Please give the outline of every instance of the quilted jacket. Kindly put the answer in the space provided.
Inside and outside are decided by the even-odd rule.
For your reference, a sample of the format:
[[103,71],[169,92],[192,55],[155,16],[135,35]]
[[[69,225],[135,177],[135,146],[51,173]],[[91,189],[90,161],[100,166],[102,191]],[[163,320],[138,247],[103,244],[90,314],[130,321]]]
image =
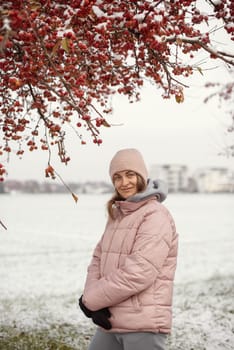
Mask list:
[[173,219],[168,210],[154,197],[149,196],[136,202],[127,200],[115,202],[115,220],[109,219],[102,237],[95,248],[91,262],[89,266],[82,300],[89,309],[94,311],[108,306],[112,315],[110,319],[112,326],[111,332],[135,332],[144,331],[170,333],[172,322],[172,306],[173,284],[176,267],[177,255],[178,237]]

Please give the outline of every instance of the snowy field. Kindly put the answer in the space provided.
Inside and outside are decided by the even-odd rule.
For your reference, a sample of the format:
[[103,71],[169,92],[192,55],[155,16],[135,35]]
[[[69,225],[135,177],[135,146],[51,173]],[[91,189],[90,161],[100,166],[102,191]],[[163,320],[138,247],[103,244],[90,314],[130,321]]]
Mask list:
[[[49,329],[56,336],[56,327],[62,326],[77,331],[77,340],[81,333],[88,340],[93,331],[90,323],[77,308],[77,298],[82,292],[87,267],[95,244],[102,233],[105,223],[105,204],[109,195],[81,195],[77,205],[69,195],[35,195],[17,194],[17,195],[0,195],[0,218],[8,228],[7,232],[0,228],[0,350],[7,328],[22,331]],[[234,217],[233,213],[234,203],[234,195],[221,195],[173,194],[164,202],[175,218],[180,238],[178,266],[175,285],[173,333],[169,341],[169,347],[174,350],[191,349],[213,350],[234,349]],[[74,349],[81,349],[74,335],[72,339],[68,336],[64,341],[74,346]]]

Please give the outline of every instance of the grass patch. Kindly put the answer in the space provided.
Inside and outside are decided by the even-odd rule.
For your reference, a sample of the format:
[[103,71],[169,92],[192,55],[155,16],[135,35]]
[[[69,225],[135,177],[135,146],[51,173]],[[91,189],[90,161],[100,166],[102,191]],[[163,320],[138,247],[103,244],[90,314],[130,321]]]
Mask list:
[[92,336],[92,330],[79,330],[69,325],[62,325],[53,327],[53,326],[47,329],[33,330],[28,331],[22,330],[17,329],[12,327],[1,327],[0,332],[0,350],[86,350]]

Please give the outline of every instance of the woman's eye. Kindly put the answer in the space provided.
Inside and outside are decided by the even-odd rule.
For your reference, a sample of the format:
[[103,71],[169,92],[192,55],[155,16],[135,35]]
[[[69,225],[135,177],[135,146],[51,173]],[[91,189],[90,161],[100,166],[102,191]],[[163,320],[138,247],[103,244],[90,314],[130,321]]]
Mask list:
[[135,173],[128,173],[127,176],[130,177],[134,177],[135,175]]

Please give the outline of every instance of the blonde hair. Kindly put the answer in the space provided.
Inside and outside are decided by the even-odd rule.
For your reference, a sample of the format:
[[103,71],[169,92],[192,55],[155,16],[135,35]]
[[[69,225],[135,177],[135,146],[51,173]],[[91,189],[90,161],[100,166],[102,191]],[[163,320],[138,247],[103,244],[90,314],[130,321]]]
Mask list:
[[[123,199],[117,191],[115,190],[114,194],[112,196],[108,202],[107,203],[107,211],[110,218],[114,220],[115,219],[114,214],[114,206],[115,201],[119,201],[123,200]],[[135,174],[137,175],[137,192],[141,192],[146,188],[146,184],[143,178],[139,174]]]

